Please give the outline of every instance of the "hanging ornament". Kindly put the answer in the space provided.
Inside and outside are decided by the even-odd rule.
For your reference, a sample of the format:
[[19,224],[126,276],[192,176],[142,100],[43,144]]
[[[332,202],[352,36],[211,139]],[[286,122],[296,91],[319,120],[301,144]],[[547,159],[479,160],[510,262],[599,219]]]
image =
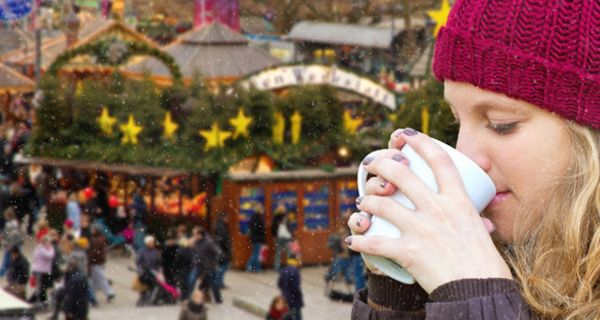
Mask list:
[[422,129],[421,132],[427,135],[429,134],[430,114],[428,108],[429,107],[423,107],[422,111],[421,112]]
[[291,123],[291,130],[292,144],[298,144],[300,140],[301,132],[302,117],[300,113],[296,110],[293,115],[292,115],[290,119]]
[[102,106],[102,111],[100,117],[97,118],[97,122],[99,123],[101,131],[107,135],[109,135],[109,136],[113,134],[113,127],[117,120],[116,118],[110,116],[108,108],[106,106]]
[[245,116],[243,108],[240,108],[238,112],[237,116],[238,117],[229,119],[229,123],[235,128],[235,130],[233,134],[233,139],[237,139],[240,136],[248,137],[249,135],[249,131],[248,129],[250,124],[252,123],[253,119],[250,117]]
[[274,143],[277,144],[283,144],[284,140],[285,124],[285,119],[282,113],[280,112],[276,112],[275,115],[275,123],[272,129],[272,138]]
[[141,126],[136,125],[133,115],[129,115],[128,122],[124,125],[120,125],[120,129],[123,133],[123,136],[120,143],[125,144],[131,143],[132,144],[136,144],[138,143],[138,139],[137,137],[139,133],[143,130],[143,127]]
[[389,114],[388,118],[392,124],[395,124],[397,120],[397,114],[393,113],[391,114]]
[[175,135],[174,135],[178,128],[178,124],[172,121],[171,113],[167,112],[163,121],[163,125],[164,129],[163,135],[165,138],[173,141],[175,139]]
[[434,36],[437,38],[438,33],[441,28],[442,27],[446,24],[451,8],[449,1],[450,0],[442,0],[441,7],[439,8],[441,9],[428,11],[428,15],[436,22],[436,25],[434,31]]
[[361,118],[353,119],[349,110],[344,110],[343,121],[344,129],[347,133],[352,134],[356,134],[356,133],[358,129],[361,125],[363,121]]
[[212,125],[210,130],[200,130],[199,134],[206,140],[204,151],[208,150],[212,148],[223,147],[226,140],[230,138],[232,134],[227,131],[221,131],[218,124],[215,121]]
[[82,81],[77,81],[76,86],[75,95],[77,96],[81,96],[83,93],[83,85]]

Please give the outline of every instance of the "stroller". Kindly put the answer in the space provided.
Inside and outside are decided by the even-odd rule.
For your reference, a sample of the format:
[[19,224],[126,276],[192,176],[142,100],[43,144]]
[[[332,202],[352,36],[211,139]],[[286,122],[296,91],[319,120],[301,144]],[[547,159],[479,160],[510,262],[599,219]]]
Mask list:
[[141,307],[150,305],[154,306],[163,305],[172,305],[177,303],[181,295],[178,289],[172,286],[166,282],[162,273],[151,270],[139,270],[135,268],[128,268],[132,271],[136,271],[140,283],[139,290],[139,297],[136,306]]

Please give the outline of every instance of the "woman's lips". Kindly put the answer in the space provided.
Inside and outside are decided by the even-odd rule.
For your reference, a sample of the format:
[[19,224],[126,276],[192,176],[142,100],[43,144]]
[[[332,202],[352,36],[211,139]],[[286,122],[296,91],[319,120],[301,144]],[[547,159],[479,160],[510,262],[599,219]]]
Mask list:
[[503,192],[498,192],[495,196],[491,201],[488,207],[493,207],[498,205],[504,201],[510,194],[510,192],[509,191],[505,191]]

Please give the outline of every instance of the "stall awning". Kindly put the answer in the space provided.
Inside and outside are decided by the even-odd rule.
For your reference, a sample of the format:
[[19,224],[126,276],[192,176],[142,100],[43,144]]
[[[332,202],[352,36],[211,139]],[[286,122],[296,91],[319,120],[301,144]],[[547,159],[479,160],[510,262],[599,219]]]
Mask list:
[[0,94],[5,93],[9,93],[32,92],[35,88],[35,84],[33,81],[14,70],[0,63]]
[[285,39],[297,42],[308,42],[339,45],[347,45],[385,49],[390,48],[393,40],[401,31],[400,27],[396,28],[385,28],[364,26],[353,24],[332,23],[322,22],[303,21],[294,25],[292,29]]
[[45,158],[17,158],[14,163],[28,165],[26,164],[48,166],[80,170],[85,170],[111,172],[131,175],[146,176],[173,177],[190,174],[187,171],[174,169],[144,166],[137,166],[121,164],[109,164],[105,163],[88,161]]

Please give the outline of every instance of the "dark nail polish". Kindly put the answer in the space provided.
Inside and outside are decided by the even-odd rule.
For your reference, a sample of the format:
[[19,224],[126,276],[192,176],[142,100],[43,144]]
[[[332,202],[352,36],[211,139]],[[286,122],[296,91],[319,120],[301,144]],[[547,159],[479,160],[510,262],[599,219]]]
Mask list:
[[403,130],[400,129],[398,130],[394,133],[394,137],[396,138],[400,137],[403,131]]
[[345,238],[344,242],[349,246],[351,246],[352,242],[352,236],[349,236]]
[[388,181],[384,180],[382,181],[381,181],[379,185],[382,189],[386,187],[388,183]]
[[394,161],[401,162],[407,159],[401,154],[397,154],[392,157],[392,158]]
[[371,163],[374,159],[373,157],[369,157],[365,158],[362,162],[362,165],[366,165],[365,166]]
[[358,228],[359,227],[360,229],[361,225],[361,224],[363,220],[363,218],[359,218],[356,220],[356,224]]
[[357,206],[360,205],[360,204],[364,198],[365,197],[357,197],[355,201],[355,202]]
[[415,130],[411,128],[406,128],[403,130],[403,134],[407,135],[408,136],[413,136],[419,133]]

